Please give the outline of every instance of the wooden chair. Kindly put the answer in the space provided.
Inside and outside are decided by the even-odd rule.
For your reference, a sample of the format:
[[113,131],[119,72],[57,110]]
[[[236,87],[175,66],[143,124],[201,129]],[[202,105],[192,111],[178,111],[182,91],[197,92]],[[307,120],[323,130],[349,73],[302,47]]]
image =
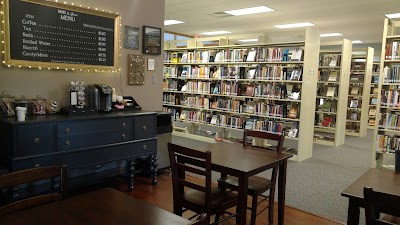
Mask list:
[[209,217],[206,213],[202,213],[197,219],[195,222],[191,223],[191,225],[208,225],[209,223]]
[[[6,215],[21,210],[44,204],[61,199],[64,189],[65,181],[65,173],[66,167],[62,166],[56,166],[52,167],[41,167],[24,170],[10,173],[0,176],[0,190],[6,188],[11,188],[13,191],[13,199],[17,201],[4,205],[0,207],[0,216]],[[54,178],[50,181],[52,181],[51,188],[54,193],[47,194],[26,198],[19,201],[18,186],[19,185],[31,183],[42,180]]]
[[[274,200],[275,189],[278,169],[278,167],[274,167],[272,170],[272,174],[271,179],[267,179],[263,177],[255,176],[250,177],[248,181],[248,195],[252,196],[252,206],[247,208],[251,210],[251,220],[250,224],[255,225],[256,216],[268,208],[268,221],[270,225],[273,224]],[[284,135],[270,133],[262,131],[257,131],[245,130],[243,138],[243,145],[248,145],[248,136],[255,137],[267,140],[272,140],[277,141],[277,145],[275,149],[269,148],[262,148],[267,150],[281,152],[284,140]],[[237,191],[238,187],[238,179],[235,177],[227,176],[223,174],[218,180],[218,184],[220,188],[226,188]],[[269,205],[261,210],[257,214],[257,206],[263,202],[269,198]],[[258,196],[262,196],[264,198],[260,201],[258,201]],[[269,195],[264,195],[263,193],[269,190]]]
[[[212,187],[211,182],[211,152],[202,152],[170,143],[168,143],[168,147],[172,173],[173,189],[173,193],[174,213],[180,216],[182,216],[183,211],[190,210],[200,214],[205,212],[208,216],[215,215],[215,224],[235,216],[235,213],[219,221],[219,216],[224,213],[227,209],[231,208],[237,205],[237,195],[225,190],[222,190],[217,187]],[[192,173],[195,177],[204,177],[204,185],[200,185],[187,179],[187,172]]]
[[[400,224],[400,196],[392,195],[387,193],[375,192],[372,188],[368,187],[364,187],[365,212],[366,225],[391,225]],[[378,218],[380,213],[384,213],[389,215],[385,215],[382,219]]]

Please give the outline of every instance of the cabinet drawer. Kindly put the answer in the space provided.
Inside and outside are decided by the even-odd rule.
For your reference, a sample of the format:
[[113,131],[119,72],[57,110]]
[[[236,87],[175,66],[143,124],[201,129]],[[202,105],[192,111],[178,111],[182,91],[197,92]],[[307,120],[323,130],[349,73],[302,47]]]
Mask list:
[[15,152],[15,157],[19,157],[26,156],[41,154],[53,152],[55,151],[54,144],[54,139],[55,139],[54,135],[55,127],[54,125],[47,124],[45,125],[39,125],[19,126],[17,129],[17,135]]
[[156,153],[156,147],[157,143],[156,140],[149,140],[133,143],[125,144],[107,147],[101,147],[94,149],[80,151],[60,152],[57,154],[39,157],[34,157],[23,159],[14,159],[12,162],[12,171],[20,170],[30,168],[37,166],[46,166],[65,165],[69,168],[81,167],[86,165],[93,164],[99,164],[112,161],[123,160],[129,158],[135,158],[149,156]]
[[81,122],[77,122],[61,124],[57,125],[57,137],[64,137],[80,135],[92,134],[109,132],[118,131],[124,131],[132,129],[132,118],[117,118],[119,119],[96,120],[87,121]]
[[154,137],[156,136],[155,128],[156,116],[152,115],[148,115],[150,116],[140,116],[134,117],[134,135],[133,133],[134,140],[136,140]]
[[132,139],[130,130],[123,131],[111,132],[106,133],[92,134],[75,136],[63,137],[57,139],[57,151],[63,151],[76,149],[92,147],[129,141]]

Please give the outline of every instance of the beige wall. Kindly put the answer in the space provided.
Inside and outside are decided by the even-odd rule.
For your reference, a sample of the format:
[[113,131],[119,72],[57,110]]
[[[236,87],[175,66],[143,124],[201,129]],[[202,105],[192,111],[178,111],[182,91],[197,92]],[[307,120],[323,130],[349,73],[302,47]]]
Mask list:
[[[146,57],[155,58],[155,71],[148,71],[145,69],[145,85],[127,85],[127,54],[141,54],[142,26],[145,25],[163,28],[164,14],[164,0],[67,0],[69,3],[96,8],[108,11],[117,12],[121,15],[122,27],[126,25],[140,28],[140,50],[129,50],[122,48],[120,61],[121,61],[121,74],[96,73],[66,72],[67,71],[29,69],[7,68],[2,65],[0,67],[0,92],[5,91],[12,95],[17,96],[23,95],[29,98],[39,95],[49,100],[55,100],[59,101],[64,105],[68,104],[68,89],[69,81],[74,80],[83,80],[86,84],[99,83],[104,83],[116,88],[118,96],[122,94],[133,96],[140,105],[146,110],[156,110],[158,111],[162,109],[162,74],[163,66],[162,62],[163,56],[159,56],[145,55]],[[153,74],[157,75],[155,84],[153,84],[152,79]]]

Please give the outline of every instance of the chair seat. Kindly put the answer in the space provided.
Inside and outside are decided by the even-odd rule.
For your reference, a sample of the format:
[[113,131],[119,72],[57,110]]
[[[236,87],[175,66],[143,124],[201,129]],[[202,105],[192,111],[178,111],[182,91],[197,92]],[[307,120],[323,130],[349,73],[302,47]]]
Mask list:
[[[248,191],[251,192],[257,192],[270,189],[272,184],[271,180],[261,177],[257,176],[253,176],[249,178],[248,183]],[[224,183],[229,185],[230,186],[234,187],[238,187],[238,177],[228,176],[226,178],[222,178],[218,179],[218,182]]]
[[[223,204],[225,204],[231,202],[235,202],[237,199],[237,195],[229,191],[224,191],[217,187],[212,187],[211,190],[211,208],[215,208]],[[197,205],[204,206],[205,204],[206,199],[205,192],[198,191],[193,189],[191,189],[184,192],[184,199],[187,201]]]

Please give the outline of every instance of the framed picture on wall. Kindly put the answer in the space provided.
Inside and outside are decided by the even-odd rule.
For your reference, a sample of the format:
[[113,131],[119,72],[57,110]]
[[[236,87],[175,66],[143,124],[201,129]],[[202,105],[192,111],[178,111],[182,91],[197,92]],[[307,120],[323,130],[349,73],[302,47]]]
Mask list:
[[125,26],[124,31],[124,48],[129,49],[138,50],[139,48],[139,28],[129,26]]
[[160,55],[161,53],[161,28],[152,27],[148,26],[143,26],[143,42],[142,53],[145,54]]

